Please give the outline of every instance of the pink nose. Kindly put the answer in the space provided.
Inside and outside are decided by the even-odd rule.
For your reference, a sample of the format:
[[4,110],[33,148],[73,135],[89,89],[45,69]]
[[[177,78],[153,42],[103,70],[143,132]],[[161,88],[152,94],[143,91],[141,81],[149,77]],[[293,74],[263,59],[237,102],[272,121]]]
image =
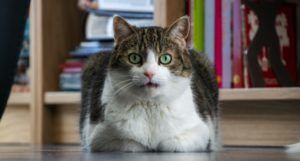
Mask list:
[[143,73],[145,74],[144,75],[150,80],[153,78],[154,74],[155,73],[147,71]]

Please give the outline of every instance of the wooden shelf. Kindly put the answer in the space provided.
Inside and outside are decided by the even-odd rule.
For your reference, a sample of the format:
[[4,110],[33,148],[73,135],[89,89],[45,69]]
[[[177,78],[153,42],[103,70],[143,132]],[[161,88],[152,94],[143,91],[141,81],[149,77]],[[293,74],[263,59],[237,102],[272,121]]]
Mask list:
[[10,105],[29,105],[30,103],[30,93],[11,93],[11,96],[10,94],[8,102],[7,104]]
[[79,104],[81,99],[81,95],[80,92],[46,92],[45,97],[45,103],[48,104]]
[[220,100],[223,101],[255,101],[255,100],[259,101],[278,100],[300,100],[300,88],[296,87],[292,87],[294,88],[261,88],[241,89],[221,89],[220,92]]
[[[278,100],[276,101],[285,100],[299,100],[300,102],[300,88],[252,88],[250,89],[221,89],[220,92],[220,101],[263,101]],[[79,104],[80,102],[80,92],[47,92],[45,95],[45,100],[46,104]]]

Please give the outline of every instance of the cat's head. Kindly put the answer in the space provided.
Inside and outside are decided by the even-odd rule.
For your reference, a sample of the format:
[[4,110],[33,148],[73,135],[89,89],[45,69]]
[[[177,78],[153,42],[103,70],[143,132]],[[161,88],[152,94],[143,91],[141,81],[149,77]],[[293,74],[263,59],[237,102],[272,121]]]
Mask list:
[[162,100],[169,101],[182,93],[187,88],[190,83],[190,79],[192,72],[192,66],[189,58],[189,54],[187,49],[185,40],[189,34],[190,26],[189,18],[186,16],[180,18],[167,28],[155,27],[143,27],[139,28],[131,25],[124,20],[123,18],[116,16],[113,21],[114,27],[115,46],[110,60],[108,76],[111,78],[112,83],[118,94],[134,96],[139,99],[145,100],[149,99],[154,100]]

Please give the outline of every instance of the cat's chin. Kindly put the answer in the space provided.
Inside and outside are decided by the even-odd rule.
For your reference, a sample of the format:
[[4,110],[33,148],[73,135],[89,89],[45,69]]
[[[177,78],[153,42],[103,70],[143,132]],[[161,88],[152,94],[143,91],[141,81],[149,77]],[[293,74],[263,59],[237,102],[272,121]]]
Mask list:
[[152,83],[148,83],[140,86],[137,86],[131,89],[131,92],[138,97],[144,100],[152,99],[156,99],[155,98],[160,96],[162,92],[162,87],[158,84]]

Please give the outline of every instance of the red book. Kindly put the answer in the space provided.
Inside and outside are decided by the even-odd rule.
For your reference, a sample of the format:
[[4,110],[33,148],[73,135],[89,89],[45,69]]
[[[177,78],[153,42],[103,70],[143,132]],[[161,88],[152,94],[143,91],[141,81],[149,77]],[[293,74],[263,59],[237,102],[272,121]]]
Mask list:
[[218,83],[219,88],[222,88],[222,0],[215,0],[215,67],[216,75]]
[[[280,6],[276,18],[276,31],[279,38],[281,53],[282,61],[288,71],[294,82],[297,82],[297,74],[296,41],[296,5],[289,3],[285,3]],[[266,87],[281,87],[270,65],[268,58],[269,51],[267,47],[263,47],[260,54],[258,58],[259,63],[263,72],[263,75]],[[244,45],[246,49],[248,48],[257,31],[258,27],[258,18],[252,10],[246,6],[243,11],[244,16],[245,30],[245,43]],[[246,86],[252,87],[251,80],[250,76],[246,73],[245,79],[247,83]],[[251,68],[250,66],[246,68]]]

